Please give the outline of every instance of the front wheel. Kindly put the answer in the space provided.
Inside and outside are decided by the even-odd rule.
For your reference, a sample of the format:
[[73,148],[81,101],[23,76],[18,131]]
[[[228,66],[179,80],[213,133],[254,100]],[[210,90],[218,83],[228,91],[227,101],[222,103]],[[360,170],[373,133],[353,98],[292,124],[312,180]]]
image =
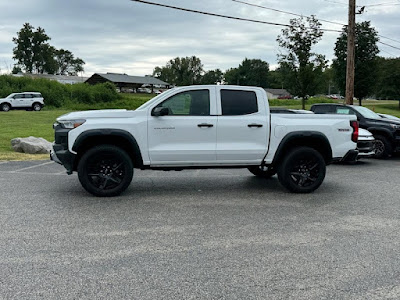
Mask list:
[[6,112],[10,111],[11,107],[8,103],[2,103],[0,107],[2,111]]
[[281,184],[291,192],[302,193],[309,193],[317,189],[322,183],[325,177],[326,171],[326,164],[321,154],[313,148],[305,147],[297,147],[290,151],[283,160],[278,169],[278,178]]
[[133,177],[133,164],[131,159],[127,153],[123,150],[121,148],[110,145],[100,145],[88,150],[82,157],[78,165],[78,177],[80,182],[86,191],[96,196],[103,197],[112,197],[120,194],[127,189],[131,182]]

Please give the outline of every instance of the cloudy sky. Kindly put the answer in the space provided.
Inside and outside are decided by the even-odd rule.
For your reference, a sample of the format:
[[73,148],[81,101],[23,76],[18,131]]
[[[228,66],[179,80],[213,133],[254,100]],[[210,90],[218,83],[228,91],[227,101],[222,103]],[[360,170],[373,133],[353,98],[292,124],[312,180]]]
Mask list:
[[[148,5],[128,0],[0,0],[0,73],[8,72],[14,63],[12,57],[13,39],[26,21],[35,27],[42,27],[52,39],[50,43],[57,48],[68,49],[86,62],[84,75],[90,76],[94,73],[114,72],[140,76],[152,73],[154,67],[165,65],[167,61],[175,57],[196,56],[200,58],[206,70],[219,68],[224,71],[232,67],[237,67],[244,58],[255,58],[265,60],[274,68],[277,63],[277,55],[280,51],[276,39],[282,27],[219,18]],[[400,0],[357,0],[357,5],[366,6],[364,14],[356,16],[358,22],[369,20],[382,36],[381,41],[399,49],[380,44],[381,55],[387,57],[400,57],[400,32],[399,28]],[[238,3],[231,0],[148,0],[154,2],[220,14],[263,21],[287,24],[294,16]],[[317,18],[342,23],[347,23],[348,0],[241,0],[250,3],[303,15],[315,14]],[[333,56],[334,43],[339,34],[335,32],[326,32],[314,51],[325,55],[330,61]],[[341,30],[341,26],[322,22],[324,28]]]

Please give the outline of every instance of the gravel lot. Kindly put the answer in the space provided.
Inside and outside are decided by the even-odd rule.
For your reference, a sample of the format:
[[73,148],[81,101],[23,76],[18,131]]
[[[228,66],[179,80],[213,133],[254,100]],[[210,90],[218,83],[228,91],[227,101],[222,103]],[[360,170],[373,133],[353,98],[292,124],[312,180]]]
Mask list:
[[387,160],[365,160],[355,165],[333,165],[328,167],[327,176],[322,186],[314,194],[301,195],[288,193],[280,186],[276,177],[269,180],[256,178],[246,170],[195,170],[176,172],[136,171],[131,187],[122,196],[110,199],[94,198],[81,189],[76,174],[67,177],[62,167],[49,161],[15,162],[0,162],[0,299],[348,299],[400,299],[400,157]]

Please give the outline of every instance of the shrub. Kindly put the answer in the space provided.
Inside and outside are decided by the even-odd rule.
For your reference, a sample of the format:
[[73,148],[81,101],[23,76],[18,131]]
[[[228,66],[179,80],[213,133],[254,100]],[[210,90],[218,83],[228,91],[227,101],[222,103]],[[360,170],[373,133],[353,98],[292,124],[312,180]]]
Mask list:
[[17,77],[6,75],[2,75],[0,78],[0,97],[5,97],[12,93],[21,92],[41,92],[44,98],[46,106],[54,107],[58,108],[66,105],[70,106],[75,103],[91,104],[106,103],[114,101],[120,98],[113,83],[105,83],[92,86],[84,83],[69,85],[59,83],[59,82],[46,79],[35,79],[28,77]]

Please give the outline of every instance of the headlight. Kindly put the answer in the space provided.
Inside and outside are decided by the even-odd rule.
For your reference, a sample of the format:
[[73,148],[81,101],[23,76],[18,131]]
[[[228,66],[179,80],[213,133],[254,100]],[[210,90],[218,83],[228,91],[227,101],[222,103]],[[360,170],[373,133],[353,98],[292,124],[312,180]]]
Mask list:
[[59,123],[63,128],[68,129],[72,129],[76,128],[80,126],[86,122],[86,120],[81,119],[79,120],[72,120],[58,121],[58,125]]
[[395,129],[400,129],[400,125],[396,124],[390,124],[391,127]]

